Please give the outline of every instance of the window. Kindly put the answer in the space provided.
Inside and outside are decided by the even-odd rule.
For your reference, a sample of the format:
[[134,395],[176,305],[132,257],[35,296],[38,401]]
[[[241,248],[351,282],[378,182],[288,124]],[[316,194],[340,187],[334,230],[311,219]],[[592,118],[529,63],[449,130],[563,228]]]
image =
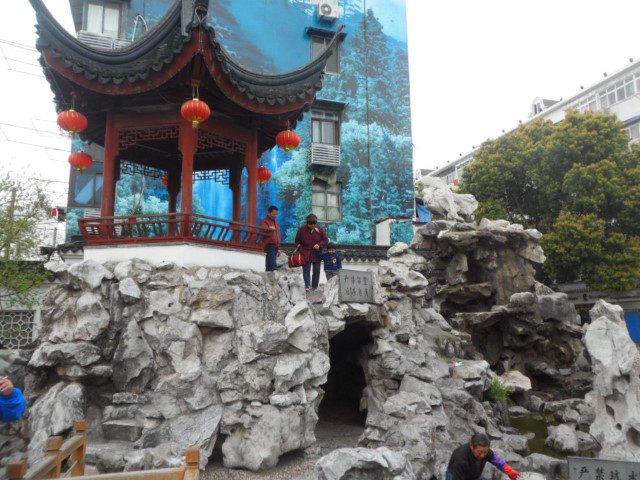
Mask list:
[[635,74],[627,77],[604,90],[600,91],[599,94],[600,100],[604,108],[611,106],[628,98],[636,94],[637,90],[637,86],[640,82],[640,74]]
[[340,183],[330,184],[322,180],[317,179],[313,181],[312,190],[313,190],[312,201],[312,212],[318,217],[319,221],[326,222],[340,222],[342,219],[342,188]]
[[543,107],[538,103],[535,103],[533,106],[533,115],[536,115],[542,112],[543,111]]
[[593,95],[585,99],[580,101],[575,107],[576,110],[581,113],[584,113],[588,111],[595,112],[597,111],[597,106],[596,97],[597,96]]
[[628,131],[629,136],[631,140],[638,139],[640,139],[640,123],[635,123],[637,124],[632,125],[627,129]]
[[119,37],[121,9],[119,4],[105,2],[91,1],[87,3],[86,12],[85,30],[89,32],[103,35],[115,38]]
[[312,124],[312,142],[333,145],[340,145],[340,114],[337,112],[325,110],[311,110]]
[[24,310],[8,310],[0,312],[0,349],[17,349],[27,347],[32,340],[34,317],[34,311]]
[[454,173],[451,173],[447,175],[446,174],[445,181],[447,185],[453,184],[454,180]]
[[70,200],[69,206],[73,208],[94,207],[100,207],[101,203],[103,177],[102,172],[98,172],[84,171],[79,173],[74,170],[72,173],[71,183],[73,196]]
[[[331,41],[331,38],[319,36],[311,36],[311,55],[312,59],[319,57],[324,51]],[[325,70],[326,73],[335,74],[340,74],[340,48],[338,43],[333,47],[333,52],[329,58],[326,65]]]

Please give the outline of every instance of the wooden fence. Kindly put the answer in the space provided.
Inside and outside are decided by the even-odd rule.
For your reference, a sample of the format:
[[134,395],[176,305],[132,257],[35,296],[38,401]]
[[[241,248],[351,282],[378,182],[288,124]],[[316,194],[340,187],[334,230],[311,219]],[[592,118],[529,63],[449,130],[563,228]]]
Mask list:
[[200,450],[196,448],[189,448],[186,452],[186,463],[185,467],[96,475],[85,476],[85,466],[87,422],[77,422],[75,426],[73,435],[66,440],[59,436],[48,437],[45,458],[28,469],[27,461],[16,462],[9,464],[7,473],[10,480],[39,480],[72,477],[77,480],[199,480],[200,466]]

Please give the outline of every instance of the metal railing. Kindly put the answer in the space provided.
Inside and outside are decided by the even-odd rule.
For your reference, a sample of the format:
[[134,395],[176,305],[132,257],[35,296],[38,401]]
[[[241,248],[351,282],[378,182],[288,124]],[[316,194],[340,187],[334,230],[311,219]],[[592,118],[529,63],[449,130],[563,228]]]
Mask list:
[[77,38],[83,43],[96,49],[109,50],[113,50],[126,47],[132,43],[129,40],[121,39],[86,31],[82,30],[77,33]]
[[315,165],[340,166],[340,145],[317,143],[312,143],[311,148],[310,163]]
[[79,220],[80,231],[86,239],[88,245],[110,245],[179,242],[184,241],[214,245],[246,250],[262,251],[263,247],[264,233],[260,227],[198,214],[167,213],[163,214],[135,215],[91,218],[84,218]]

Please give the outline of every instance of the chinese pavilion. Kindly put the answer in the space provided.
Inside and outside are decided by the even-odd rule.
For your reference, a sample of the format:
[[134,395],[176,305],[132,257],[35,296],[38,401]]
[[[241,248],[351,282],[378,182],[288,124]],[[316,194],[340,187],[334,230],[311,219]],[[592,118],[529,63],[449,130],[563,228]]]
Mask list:
[[[218,42],[213,28],[206,23],[208,0],[178,0],[158,25],[128,47],[117,50],[102,50],[86,45],[67,32],[53,17],[41,0],[29,0],[37,13],[38,49],[41,53],[41,65],[54,93],[58,111],[73,108],[88,117],[88,127],[80,137],[104,147],[104,174],[100,217],[80,219],[80,228],[89,246],[102,245],[153,244],[173,242],[207,244],[244,250],[261,250],[261,236],[257,221],[259,155],[275,146],[277,133],[296,126],[322,86],[322,77],[332,44],[318,58],[291,72],[274,75],[262,74],[242,67]],[[168,214],[114,216],[115,187],[120,175],[135,172],[164,180],[169,194]],[[203,216],[193,212],[193,182],[202,179],[214,179],[228,184],[233,193],[233,219],[222,219]],[[180,105],[196,95],[211,107],[212,117],[197,128],[180,116]],[[243,193],[246,189],[247,211],[243,213]],[[243,189],[243,170],[248,180]]]

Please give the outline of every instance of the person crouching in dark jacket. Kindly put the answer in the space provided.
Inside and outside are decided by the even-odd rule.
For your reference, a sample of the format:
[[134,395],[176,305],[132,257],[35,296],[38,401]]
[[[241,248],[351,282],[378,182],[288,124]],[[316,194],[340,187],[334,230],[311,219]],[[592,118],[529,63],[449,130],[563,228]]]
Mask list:
[[342,259],[340,254],[338,253],[334,244],[328,244],[326,253],[320,255],[320,256],[324,263],[324,269],[327,281],[337,275],[342,268]]
[[485,434],[474,434],[469,443],[464,444],[455,449],[451,456],[446,473],[446,480],[479,480],[487,461],[504,473],[512,480],[518,480],[521,474],[509,465],[496,453],[490,447],[490,440]]
[[[311,214],[306,217],[307,224],[300,227],[295,238],[295,242],[299,251],[306,258],[306,263],[303,267],[303,275],[306,291],[317,289],[320,276],[321,260],[320,256],[323,248],[328,244],[328,238],[325,230],[317,224],[317,215]],[[313,267],[313,276],[311,280],[310,276],[311,270]]]

